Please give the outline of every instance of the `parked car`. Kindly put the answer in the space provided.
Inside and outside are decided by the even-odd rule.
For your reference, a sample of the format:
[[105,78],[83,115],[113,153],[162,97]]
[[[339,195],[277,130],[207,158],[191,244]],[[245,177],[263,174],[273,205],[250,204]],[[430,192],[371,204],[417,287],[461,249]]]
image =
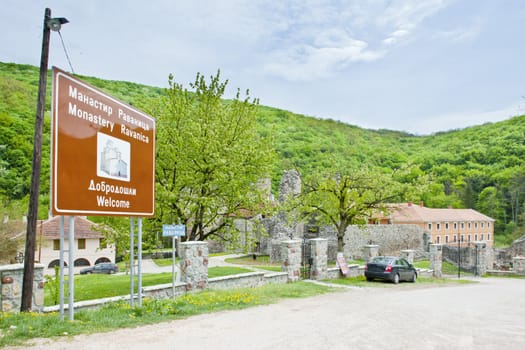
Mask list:
[[90,274],[94,273],[105,274],[113,274],[117,272],[118,272],[118,267],[116,264],[112,263],[100,263],[98,264],[93,265],[95,266],[85,268],[80,271],[80,274]]
[[380,279],[390,281],[396,284],[402,281],[416,282],[417,278],[417,269],[404,258],[389,256],[377,256],[365,265],[365,276],[368,281],[372,281],[374,279]]

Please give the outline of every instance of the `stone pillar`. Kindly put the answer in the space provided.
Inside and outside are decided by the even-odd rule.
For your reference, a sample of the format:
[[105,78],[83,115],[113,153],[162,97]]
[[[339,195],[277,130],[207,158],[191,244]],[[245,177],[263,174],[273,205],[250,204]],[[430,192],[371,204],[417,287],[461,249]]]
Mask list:
[[430,260],[430,267],[433,271],[433,277],[440,278],[442,277],[442,251],[443,245],[441,244],[430,244],[429,246]]
[[[19,312],[21,304],[23,277],[24,265],[22,264],[14,264],[10,265],[0,266],[0,312]],[[44,304],[44,277],[43,273],[44,269],[44,265],[39,264],[35,264],[34,268],[33,291],[32,310],[39,312],[43,310]]]
[[485,273],[486,275],[488,258],[487,255],[488,251],[486,242],[482,242],[479,241],[475,242],[475,275],[478,276],[483,276]]
[[513,265],[513,271],[514,271],[518,274],[520,274],[525,275],[525,257],[523,256],[512,257]]
[[401,253],[401,257],[405,258],[410,264],[413,264],[414,260],[415,252],[414,250],[402,250]]
[[374,257],[378,256],[378,252],[379,246],[377,245],[365,245],[363,249],[363,259],[367,262],[371,261]]
[[181,275],[181,282],[186,283],[186,290],[203,289],[207,288],[208,282],[208,242],[194,241],[180,243],[180,255],[181,259],[180,263]]
[[327,278],[327,266],[328,240],[322,238],[310,239],[310,248],[312,261],[311,272],[311,278],[314,280],[322,280]]
[[301,259],[301,240],[287,240],[281,242],[281,250],[282,266],[282,270],[288,274],[288,281],[291,282],[298,281],[300,277]]

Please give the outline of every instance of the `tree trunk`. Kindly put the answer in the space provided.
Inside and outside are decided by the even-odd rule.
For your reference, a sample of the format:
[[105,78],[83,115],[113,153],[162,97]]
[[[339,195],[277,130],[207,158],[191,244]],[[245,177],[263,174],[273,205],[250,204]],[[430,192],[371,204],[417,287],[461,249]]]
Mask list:
[[339,226],[341,227],[337,227],[337,240],[338,244],[337,249],[338,252],[344,253],[344,236],[346,229],[346,227]]

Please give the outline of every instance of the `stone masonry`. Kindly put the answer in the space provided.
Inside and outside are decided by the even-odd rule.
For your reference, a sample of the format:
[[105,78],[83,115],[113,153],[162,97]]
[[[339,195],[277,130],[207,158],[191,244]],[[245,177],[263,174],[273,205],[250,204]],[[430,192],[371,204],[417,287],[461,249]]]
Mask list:
[[487,245],[485,242],[481,242],[477,241],[479,242],[475,242],[475,275],[480,276],[482,276],[486,274],[487,270],[487,254],[488,250]]
[[187,284],[187,290],[204,289],[208,287],[208,246],[206,242],[194,241],[180,243],[180,253],[181,259],[180,264],[181,272],[181,281]]
[[442,277],[442,248],[443,248],[442,244],[431,244],[429,245],[430,255],[430,269],[433,270],[433,277],[440,278]]
[[[22,292],[24,264],[14,264],[8,265],[0,266],[0,312],[16,312],[20,311]],[[40,264],[35,264],[34,271],[33,296],[32,309],[35,311],[42,311],[44,304],[44,275],[43,277],[44,266]]]
[[367,261],[367,262],[371,261],[374,257],[378,256],[379,248],[379,246],[377,245],[365,245],[363,248],[363,259]]
[[327,257],[328,245],[328,239],[317,238],[309,240],[310,244],[312,262],[311,269],[311,278],[314,280],[322,280],[327,278],[327,267],[328,261]]
[[514,271],[518,274],[525,275],[525,257],[521,256],[517,256],[519,257],[513,257],[513,271]]
[[301,257],[301,248],[302,240],[289,240],[281,242],[282,271],[288,273],[288,281],[291,282],[297,281],[300,279]]
[[413,250],[407,249],[409,250],[402,250],[401,253],[401,257],[405,258],[410,264],[413,264],[415,255],[415,251]]

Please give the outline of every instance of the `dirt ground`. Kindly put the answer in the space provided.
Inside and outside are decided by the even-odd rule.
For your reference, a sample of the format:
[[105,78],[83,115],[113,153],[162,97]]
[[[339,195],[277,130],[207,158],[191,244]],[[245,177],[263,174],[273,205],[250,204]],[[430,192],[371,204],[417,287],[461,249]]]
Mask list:
[[372,288],[348,289],[343,292],[303,299],[285,300],[277,304],[241,310],[202,315],[180,320],[130,329],[123,329],[103,334],[83,335],[67,339],[45,340],[39,344],[25,349],[57,350],[62,349],[88,350],[145,349],[272,349],[447,349],[525,349],[525,280],[494,278],[480,278],[476,283],[464,285],[426,286],[421,285],[407,288]]

